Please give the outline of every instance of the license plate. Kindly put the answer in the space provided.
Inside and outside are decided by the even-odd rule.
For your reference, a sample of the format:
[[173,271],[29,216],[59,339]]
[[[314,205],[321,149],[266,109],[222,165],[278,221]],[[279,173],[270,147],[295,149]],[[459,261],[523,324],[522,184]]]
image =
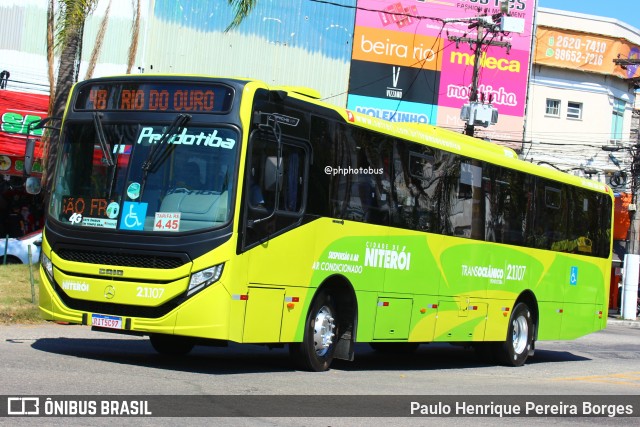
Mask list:
[[122,329],[122,317],[96,314],[92,314],[92,326],[114,329]]

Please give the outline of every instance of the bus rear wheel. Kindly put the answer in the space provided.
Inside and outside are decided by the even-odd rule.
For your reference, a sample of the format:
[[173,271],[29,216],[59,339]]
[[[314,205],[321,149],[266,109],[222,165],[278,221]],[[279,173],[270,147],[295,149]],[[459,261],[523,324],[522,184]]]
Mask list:
[[309,309],[306,319],[303,340],[301,343],[291,343],[289,346],[290,354],[294,363],[301,369],[318,372],[328,370],[334,357],[336,342],[336,337],[338,332],[337,311],[332,295],[323,291],[315,297]]
[[150,336],[150,342],[153,347],[159,354],[169,356],[182,356],[188,354],[193,349],[194,345],[193,340],[186,337],[160,334],[155,334]]
[[526,303],[518,303],[513,310],[510,320],[506,341],[497,345],[496,350],[497,359],[502,363],[509,366],[522,366],[526,361],[533,344],[533,335],[534,327],[531,312]]

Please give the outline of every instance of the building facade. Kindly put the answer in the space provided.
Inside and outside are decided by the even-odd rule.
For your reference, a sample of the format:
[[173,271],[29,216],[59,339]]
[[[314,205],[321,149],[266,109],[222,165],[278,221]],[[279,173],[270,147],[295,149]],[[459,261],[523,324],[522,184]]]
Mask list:
[[630,191],[633,146],[638,142],[637,124],[633,125],[636,98],[635,94],[638,72],[637,65],[619,66],[620,59],[632,60],[640,56],[640,30],[620,21],[602,17],[544,8],[539,8],[537,17],[536,44],[530,78],[526,122],[521,154],[523,159],[578,175],[590,177],[609,184],[617,191]]
[[[634,86],[640,72],[637,65],[619,66],[613,60],[640,58],[640,30],[613,19],[543,8],[538,8],[536,15],[528,85],[523,86],[521,102],[526,104],[524,119],[498,134],[499,125],[479,130],[479,135],[518,149],[525,160],[607,182],[619,191],[629,190],[631,175],[632,146],[638,141],[637,125],[632,125],[635,99]],[[270,83],[313,87],[319,91],[323,99],[338,106],[346,106],[353,64],[354,37],[357,27],[356,8],[361,2],[349,0],[331,4],[320,2],[299,2],[294,5],[282,0],[260,0],[249,16],[236,30],[224,31],[234,15],[227,3],[207,0],[140,0],[141,16],[139,43],[133,72],[202,74],[258,78]],[[45,34],[47,0],[4,0],[0,6],[0,69],[10,72],[6,89],[48,93]],[[131,0],[112,0],[107,31],[94,76],[125,74],[134,12]],[[103,0],[86,21],[79,77],[87,78],[86,69],[108,2]],[[473,63],[446,76],[472,76]],[[451,111],[456,123],[441,123],[462,132],[463,125],[458,114]],[[479,84],[489,84],[489,69],[483,69]],[[395,62],[387,67],[397,79],[400,68]],[[512,73],[503,70],[499,81],[507,81]],[[432,9],[415,9],[422,15],[436,12]],[[533,7],[538,2],[531,0],[517,3]],[[421,25],[434,25],[433,21],[424,18]],[[503,110],[498,123],[509,118]],[[449,9],[443,9],[439,15],[453,14]]]
[[[224,31],[235,16],[227,1],[195,0],[140,0],[141,18],[136,59],[132,73],[181,73],[233,77],[257,78],[273,84],[311,87],[318,90],[326,101],[341,106],[346,105],[356,0],[345,0],[345,7],[317,2],[286,2],[282,0],[259,0],[255,8],[236,30]],[[48,0],[3,0],[0,4],[0,69],[11,72],[7,89],[48,92],[46,52],[46,17]],[[108,24],[97,66],[92,77],[125,74],[134,18],[133,2],[129,0],[111,0]],[[85,22],[79,78],[87,79],[87,67],[109,0],[100,0],[95,10]]]

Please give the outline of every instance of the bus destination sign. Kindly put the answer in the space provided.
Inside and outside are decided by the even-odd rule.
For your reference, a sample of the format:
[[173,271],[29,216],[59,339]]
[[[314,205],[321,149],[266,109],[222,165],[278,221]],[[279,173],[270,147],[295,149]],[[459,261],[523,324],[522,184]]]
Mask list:
[[75,102],[75,110],[80,111],[144,111],[221,113],[228,112],[231,108],[233,97],[233,91],[230,87],[219,84],[152,83],[128,83],[110,82],[90,84],[81,88]]

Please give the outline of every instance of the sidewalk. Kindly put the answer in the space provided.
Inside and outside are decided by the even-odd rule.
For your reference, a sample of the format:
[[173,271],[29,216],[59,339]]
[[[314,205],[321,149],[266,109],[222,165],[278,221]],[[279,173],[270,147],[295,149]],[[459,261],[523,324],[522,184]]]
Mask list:
[[636,320],[621,319],[620,313],[619,315],[616,309],[609,311],[607,322],[607,326],[625,326],[635,328],[640,328],[640,318],[636,318]]

